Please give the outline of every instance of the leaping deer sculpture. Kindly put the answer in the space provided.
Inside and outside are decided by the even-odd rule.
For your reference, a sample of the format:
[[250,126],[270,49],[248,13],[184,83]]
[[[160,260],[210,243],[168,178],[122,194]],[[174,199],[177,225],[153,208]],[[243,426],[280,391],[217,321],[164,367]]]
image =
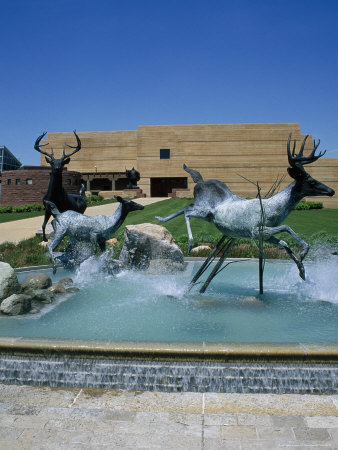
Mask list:
[[53,263],[53,274],[57,271],[53,251],[66,235],[70,237],[70,247],[73,247],[76,242],[86,242],[91,244],[93,253],[96,255],[98,243],[101,251],[105,251],[105,243],[117,230],[121,226],[129,212],[137,210],[143,210],[144,206],[128,199],[124,199],[116,195],[115,198],[120,204],[115,212],[110,216],[99,215],[91,217],[69,210],[65,212],[61,213],[58,209],[55,204],[47,200],[46,202],[50,207],[54,217],[52,224],[55,234],[53,239],[48,245],[49,252]]
[[46,225],[52,214],[50,206],[46,201],[54,202],[60,212],[71,210],[81,213],[85,211],[87,206],[85,196],[85,190],[83,184],[79,194],[68,194],[62,184],[62,175],[63,167],[70,162],[70,157],[81,149],[81,142],[75,130],[74,133],[78,145],[74,146],[66,145],[74,150],[67,154],[66,155],[64,149],[61,158],[55,158],[53,152],[48,153],[40,148],[49,144],[39,144],[46,134],[45,132],[37,138],[34,147],[38,151],[44,155],[47,162],[51,167],[50,180],[47,192],[43,198],[43,202],[45,206],[45,214],[42,226],[43,236],[43,241],[48,241],[45,232]]
[[[189,237],[189,252],[193,243],[193,238],[189,221],[190,217],[200,218],[213,223],[222,234],[233,239],[248,237],[248,238],[258,239],[261,232],[263,240],[282,247],[297,265],[300,277],[305,280],[305,270],[302,262],[309,250],[309,245],[287,225],[280,225],[300,200],[306,196],[333,196],[335,191],[312,177],[305,171],[304,165],[312,163],[324,155],[325,151],[315,155],[320,142],[313,142],[313,150],[308,156],[304,156],[304,148],[308,135],[303,141],[298,154],[295,153],[296,147],[296,140],[294,141],[292,153],[290,147],[291,133],[288,138],[287,149],[288,160],[291,167],[287,169],[289,174],[294,180],[291,184],[275,195],[267,199],[245,199],[238,196],[231,191],[227,185],[217,180],[204,181],[199,172],[188,168],[184,164],[184,169],[191,175],[196,184],[194,190],[194,202],[181,210],[165,218],[155,217],[163,223],[184,213]],[[282,232],[287,232],[297,241],[301,244],[302,248],[299,257],[294,254],[285,241],[278,239],[274,235]]]

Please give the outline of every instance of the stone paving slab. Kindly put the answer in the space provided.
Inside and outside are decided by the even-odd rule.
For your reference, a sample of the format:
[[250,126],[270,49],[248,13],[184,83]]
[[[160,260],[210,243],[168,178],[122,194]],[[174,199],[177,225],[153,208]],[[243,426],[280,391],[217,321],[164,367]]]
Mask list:
[[338,449],[338,417],[337,396],[321,395],[227,394],[171,393],[93,389],[58,388],[23,386],[0,384],[0,449],[112,449],[116,448],[131,449],[251,449]]

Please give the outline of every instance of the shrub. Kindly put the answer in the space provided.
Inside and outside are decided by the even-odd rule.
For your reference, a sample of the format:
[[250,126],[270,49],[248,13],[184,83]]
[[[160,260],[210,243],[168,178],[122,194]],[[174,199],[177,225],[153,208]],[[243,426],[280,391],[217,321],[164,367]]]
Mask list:
[[31,211],[41,211],[45,208],[44,207],[43,205],[38,203],[35,203],[29,206],[31,206]]
[[0,207],[0,213],[11,213],[12,211],[12,206],[4,206]]
[[91,195],[93,194],[86,196],[86,199],[87,203],[95,203],[100,202],[104,200],[104,197],[101,195]]
[[321,202],[314,202],[310,201],[308,202],[304,201],[300,201],[295,208],[295,210],[303,210],[318,209],[322,209],[323,207],[323,203]]
[[31,206],[29,205],[20,205],[22,206],[17,206],[13,207],[13,212],[17,213],[24,212],[30,212],[31,210]]

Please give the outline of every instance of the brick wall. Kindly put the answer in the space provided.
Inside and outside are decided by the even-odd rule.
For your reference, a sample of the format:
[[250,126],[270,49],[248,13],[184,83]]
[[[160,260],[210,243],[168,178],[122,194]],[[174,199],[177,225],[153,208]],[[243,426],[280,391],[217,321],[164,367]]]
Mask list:
[[[16,206],[35,203],[42,203],[43,197],[47,191],[50,178],[50,170],[43,169],[28,170],[15,170],[3,172],[1,179],[2,181],[0,205],[3,206]],[[80,187],[81,174],[79,172],[69,171],[64,171],[63,176],[63,185],[68,193],[79,193]],[[32,180],[32,184],[28,184],[27,180]],[[16,184],[16,180],[20,180],[20,184]],[[8,180],[10,180],[10,184],[8,184]]]

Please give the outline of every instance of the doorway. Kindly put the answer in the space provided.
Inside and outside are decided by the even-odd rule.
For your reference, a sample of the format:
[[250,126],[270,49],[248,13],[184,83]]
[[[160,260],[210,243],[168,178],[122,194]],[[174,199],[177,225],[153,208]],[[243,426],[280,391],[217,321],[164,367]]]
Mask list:
[[187,177],[177,177],[175,178],[151,178],[151,197],[168,197],[168,194],[171,193],[174,188],[179,189],[183,189],[187,188]]

